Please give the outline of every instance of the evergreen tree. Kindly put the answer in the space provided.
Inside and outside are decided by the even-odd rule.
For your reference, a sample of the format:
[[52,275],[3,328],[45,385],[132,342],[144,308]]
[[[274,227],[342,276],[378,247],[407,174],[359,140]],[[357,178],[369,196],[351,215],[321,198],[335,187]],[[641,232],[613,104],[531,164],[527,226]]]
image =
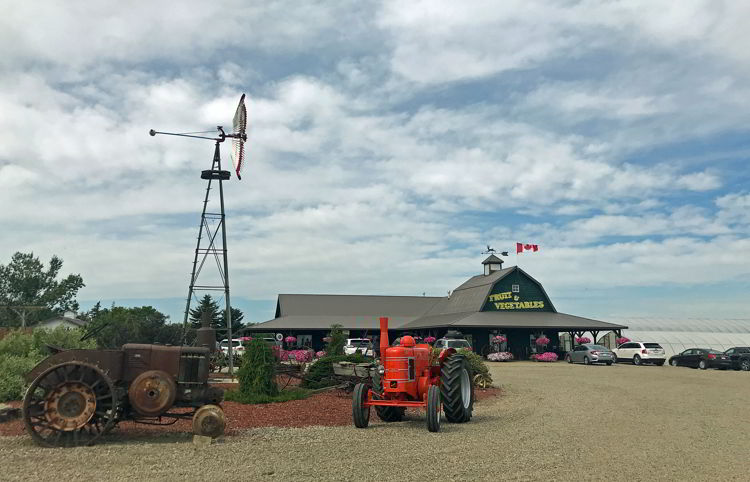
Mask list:
[[219,328],[223,320],[222,310],[219,307],[217,301],[213,299],[211,295],[206,294],[195,308],[190,310],[190,314],[189,318],[191,323],[192,328],[197,329],[201,327],[202,316],[204,312],[209,312],[210,326],[214,328]]

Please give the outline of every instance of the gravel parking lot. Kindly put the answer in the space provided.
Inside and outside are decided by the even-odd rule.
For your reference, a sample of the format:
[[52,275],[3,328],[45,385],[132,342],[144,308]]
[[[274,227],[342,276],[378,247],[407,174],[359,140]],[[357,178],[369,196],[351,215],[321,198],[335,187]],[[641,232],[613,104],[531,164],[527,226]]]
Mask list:
[[383,424],[374,415],[367,431],[351,427],[269,428],[255,429],[200,450],[192,445],[190,435],[144,436],[127,440],[114,435],[98,446],[72,449],[43,449],[35,447],[27,436],[0,438],[0,480],[146,479],[161,480],[217,478],[223,480],[351,480],[500,479],[523,480],[746,480],[749,472],[750,422],[747,402],[750,398],[750,376],[747,372],[700,370],[685,368],[618,365],[610,367],[520,362],[492,365],[492,376],[503,389],[503,395],[478,404],[472,422],[460,425],[443,424],[443,432],[435,434],[427,432],[423,415],[395,424]]

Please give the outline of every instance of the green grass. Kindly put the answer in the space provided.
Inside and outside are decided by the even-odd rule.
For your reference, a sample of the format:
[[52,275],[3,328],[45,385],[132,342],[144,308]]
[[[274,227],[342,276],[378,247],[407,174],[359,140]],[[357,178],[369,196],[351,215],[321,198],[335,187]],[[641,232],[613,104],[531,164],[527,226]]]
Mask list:
[[300,388],[294,388],[292,389],[284,390],[273,396],[263,394],[251,393],[243,393],[238,390],[232,390],[225,392],[225,400],[237,402],[245,404],[261,404],[283,402],[304,399],[311,395],[311,391]]

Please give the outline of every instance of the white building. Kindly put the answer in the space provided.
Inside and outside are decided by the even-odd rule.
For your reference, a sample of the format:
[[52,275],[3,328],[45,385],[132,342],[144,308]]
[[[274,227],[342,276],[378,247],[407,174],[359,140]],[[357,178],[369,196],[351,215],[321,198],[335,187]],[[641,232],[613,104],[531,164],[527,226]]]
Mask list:
[[35,328],[40,328],[52,330],[59,326],[63,326],[67,328],[79,328],[84,327],[87,323],[87,321],[76,318],[76,313],[68,311],[61,316],[56,317],[45,320],[36,325]]

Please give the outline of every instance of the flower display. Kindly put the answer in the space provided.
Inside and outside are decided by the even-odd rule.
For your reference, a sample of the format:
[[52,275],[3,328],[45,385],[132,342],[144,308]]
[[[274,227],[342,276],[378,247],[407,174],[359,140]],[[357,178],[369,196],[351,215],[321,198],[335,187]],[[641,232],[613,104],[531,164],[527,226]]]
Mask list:
[[286,343],[291,344],[295,343],[297,342],[297,338],[293,336],[287,336],[284,340]]
[[287,359],[293,359],[301,363],[310,363],[313,359],[313,350],[293,350],[288,352],[287,353]]
[[497,362],[506,361],[510,361],[514,359],[512,353],[508,352],[497,352],[495,353],[491,353],[486,357],[490,361],[499,361]]
[[535,340],[535,343],[540,346],[544,346],[550,343],[550,339],[545,336],[541,336]]
[[619,337],[617,338],[616,339],[616,343],[618,346],[622,344],[626,343],[630,341],[630,339],[626,337]]
[[428,337],[424,338],[424,342],[430,344],[435,342],[436,340],[437,339],[433,336],[426,336]]
[[326,352],[323,350],[322,350],[315,353],[316,358],[321,358],[326,355]]
[[591,343],[591,339],[587,337],[578,337],[575,339],[576,343],[581,344]]
[[253,338],[249,336],[242,336],[244,337],[240,337],[239,339],[241,342],[252,341]]
[[542,362],[553,362],[558,360],[558,356],[556,353],[552,352],[544,352],[544,353],[536,355],[534,359],[537,361]]
[[501,335],[498,335],[493,337],[493,342],[498,343],[503,343],[507,341],[507,339],[506,337]]

